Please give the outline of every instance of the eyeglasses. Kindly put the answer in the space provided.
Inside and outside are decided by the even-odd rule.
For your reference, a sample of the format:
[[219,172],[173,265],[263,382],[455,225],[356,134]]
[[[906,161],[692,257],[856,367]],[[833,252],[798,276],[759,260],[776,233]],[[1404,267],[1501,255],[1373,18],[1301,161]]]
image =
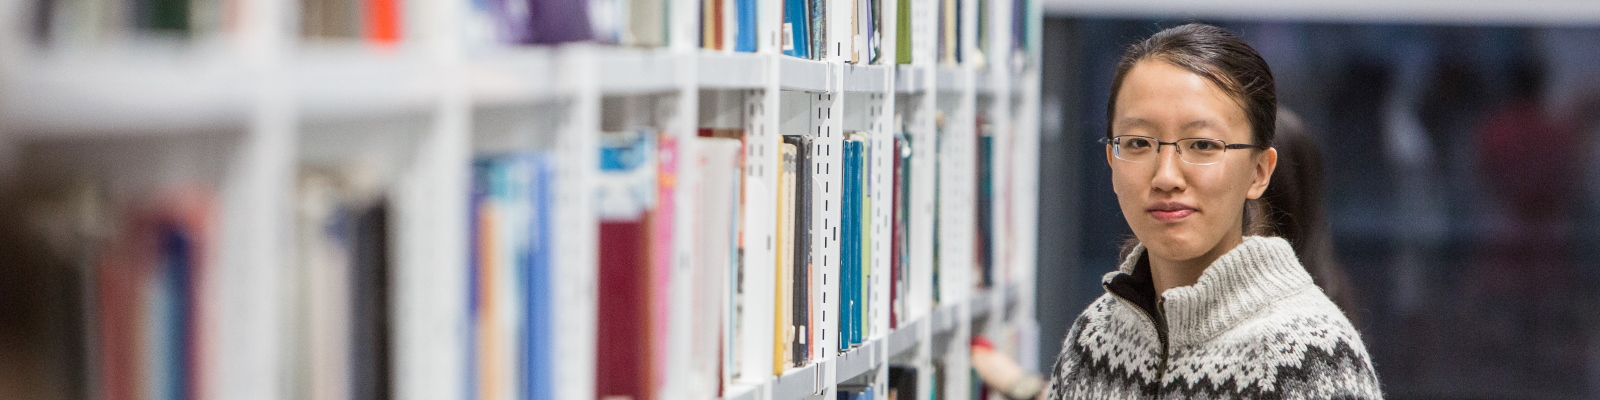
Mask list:
[[1266,146],[1251,144],[1228,144],[1222,140],[1206,138],[1190,138],[1180,139],[1174,142],[1161,142],[1151,137],[1127,135],[1110,138],[1101,138],[1098,142],[1112,146],[1113,154],[1117,159],[1130,162],[1141,163],[1155,160],[1162,146],[1171,145],[1175,147],[1181,161],[1193,165],[1211,165],[1222,161],[1227,149],[1259,149],[1266,150]]

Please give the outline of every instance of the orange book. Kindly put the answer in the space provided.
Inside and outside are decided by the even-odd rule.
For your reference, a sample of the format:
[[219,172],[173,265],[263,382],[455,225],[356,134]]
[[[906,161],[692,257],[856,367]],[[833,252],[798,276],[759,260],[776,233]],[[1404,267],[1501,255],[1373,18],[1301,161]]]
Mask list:
[[368,39],[375,43],[384,44],[393,44],[398,42],[402,34],[402,9],[400,0],[365,0],[365,13],[366,35]]

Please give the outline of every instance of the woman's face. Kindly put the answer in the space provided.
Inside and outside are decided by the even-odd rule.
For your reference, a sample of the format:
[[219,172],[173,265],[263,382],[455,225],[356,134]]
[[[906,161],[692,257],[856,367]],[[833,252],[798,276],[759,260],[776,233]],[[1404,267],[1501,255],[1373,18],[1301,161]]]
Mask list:
[[[1224,152],[1219,162],[1208,165],[1191,165],[1181,160],[1175,146],[1163,145],[1154,160],[1138,163],[1117,159],[1108,144],[1106,154],[1121,210],[1134,233],[1153,257],[1170,261],[1192,260],[1205,256],[1213,260],[1242,242],[1243,205],[1246,199],[1258,198],[1266,188],[1276,161],[1276,150],[1229,149]],[[1125,76],[1117,98],[1111,123],[1113,137],[1127,135],[1148,136],[1163,143],[1188,138],[1220,139],[1228,144],[1253,144],[1250,124],[1240,104],[1208,79],[1165,61],[1145,60],[1134,65]]]

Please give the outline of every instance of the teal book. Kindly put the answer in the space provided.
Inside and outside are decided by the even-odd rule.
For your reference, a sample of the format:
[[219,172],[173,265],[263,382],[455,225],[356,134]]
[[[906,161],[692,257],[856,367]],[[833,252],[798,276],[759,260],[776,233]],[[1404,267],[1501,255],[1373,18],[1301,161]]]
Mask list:
[[810,30],[808,0],[784,0],[783,19],[781,35],[783,40],[782,47],[783,54],[801,58],[812,58],[810,37]]

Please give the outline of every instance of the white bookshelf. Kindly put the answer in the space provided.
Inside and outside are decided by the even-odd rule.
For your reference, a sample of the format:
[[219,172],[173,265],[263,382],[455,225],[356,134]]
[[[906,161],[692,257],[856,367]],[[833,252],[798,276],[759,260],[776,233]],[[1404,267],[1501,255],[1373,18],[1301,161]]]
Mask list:
[[[1039,85],[1037,44],[1019,65],[1009,55],[1011,1],[988,0],[989,53],[977,61],[977,1],[963,1],[963,65],[935,63],[936,0],[912,0],[913,65],[895,65],[895,0],[882,0],[882,65],[851,65],[842,54],[812,61],[783,56],[776,46],[781,10],[762,1],[755,54],[698,49],[699,1],[670,1],[670,44],[660,48],[626,48],[585,44],[519,47],[469,42],[464,30],[468,1],[406,0],[407,38],[393,48],[296,40],[297,1],[240,0],[244,20],[236,28],[188,42],[130,41],[85,48],[58,49],[36,46],[26,32],[33,1],[3,0],[0,8],[0,154],[50,153],[56,161],[40,164],[23,161],[0,163],[4,177],[35,173],[37,168],[77,170],[126,186],[196,178],[217,188],[220,209],[216,289],[208,294],[218,309],[216,355],[204,368],[208,398],[284,399],[284,353],[286,269],[293,260],[295,169],[306,160],[378,159],[393,207],[393,388],[402,399],[459,399],[466,391],[470,160],[480,152],[526,149],[554,150],[557,155],[555,269],[558,334],[558,399],[593,400],[597,296],[597,214],[590,203],[599,132],[609,125],[650,125],[677,136],[682,159],[691,159],[697,127],[743,128],[747,133],[747,176],[771,180],[782,134],[813,134],[827,169],[816,175],[830,190],[816,194],[813,209],[814,277],[813,308],[837,309],[838,274],[842,143],[846,131],[867,131],[873,148],[890,148],[894,132],[906,132],[916,145],[912,158],[911,279],[904,324],[889,331],[890,203],[873,202],[871,267],[872,327],[861,347],[838,353],[837,320],[815,320],[829,334],[812,344],[822,359],[773,377],[770,337],[743,342],[746,372],[725,398],[750,400],[833,399],[840,383],[865,383],[886,394],[889,364],[919,366],[921,393],[929,393],[935,360],[950,369],[941,392],[967,393],[968,336],[985,331],[1018,360],[1035,360],[1033,296]],[[975,291],[969,266],[952,260],[973,260],[976,149],[953,145],[936,152],[938,140],[976,143],[975,120],[980,115],[995,126],[995,155],[1012,168],[993,172],[1014,194],[995,198],[996,255],[996,287]],[[694,326],[673,320],[669,382],[705,382],[686,361]],[[690,246],[680,239],[675,252],[673,310],[688,309]],[[774,253],[759,246],[748,249],[747,286],[771,288]],[[771,240],[772,202],[752,202],[745,228],[755,244]],[[833,47],[848,37],[847,0],[827,0]],[[887,198],[892,157],[881,150],[871,159],[876,198]],[[716,387],[675,383],[662,387],[662,399],[712,398]],[[678,191],[677,238],[691,237],[690,194]],[[1031,1],[1029,37],[1038,44],[1040,1]],[[931,286],[935,256],[946,264],[942,288]],[[746,308],[771,310],[773,299],[753,295]],[[745,313],[745,326],[772,327],[759,313]],[[679,163],[679,177],[694,175],[692,163]],[[942,139],[934,127],[940,114],[947,120]],[[945,244],[934,254],[934,234]]]

